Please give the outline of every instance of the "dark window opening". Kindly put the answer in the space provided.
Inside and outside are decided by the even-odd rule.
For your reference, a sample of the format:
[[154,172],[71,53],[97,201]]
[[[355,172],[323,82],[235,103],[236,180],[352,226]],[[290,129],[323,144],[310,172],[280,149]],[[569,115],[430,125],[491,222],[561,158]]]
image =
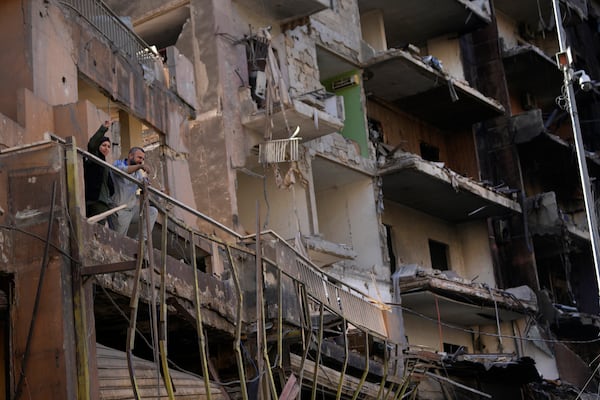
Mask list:
[[432,268],[442,270],[449,270],[448,253],[448,245],[443,243],[432,240],[429,240],[429,249],[431,261]]
[[456,354],[462,351],[464,351],[464,346],[462,346],[455,344],[443,342],[443,351],[448,354]]
[[396,258],[394,251],[393,241],[392,234],[392,226],[388,225],[384,225],[386,230],[386,241],[389,259],[390,259],[390,268],[391,274],[395,273],[397,269]]
[[439,154],[439,148],[437,147],[421,141],[420,145],[420,149],[421,157],[425,160],[429,161],[436,162],[440,161]]

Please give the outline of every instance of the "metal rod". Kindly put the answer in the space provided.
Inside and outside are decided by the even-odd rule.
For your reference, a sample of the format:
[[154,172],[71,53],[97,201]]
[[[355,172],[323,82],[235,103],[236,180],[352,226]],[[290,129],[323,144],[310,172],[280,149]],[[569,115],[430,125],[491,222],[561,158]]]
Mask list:
[[139,301],[139,284],[141,277],[144,259],[143,255],[144,249],[144,241],[140,240],[138,243],[138,259],[130,302],[130,316],[127,334],[126,350],[127,358],[128,370],[134,394],[134,399],[139,400],[140,398],[139,390],[135,374],[135,368],[133,358],[133,350],[135,347],[135,339],[136,329],[137,313]]
[[168,218],[165,217],[162,227],[161,256],[161,276],[160,295],[159,306],[160,310],[159,333],[159,348],[164,380],[168,396],[170,400],[174,400],[174,391],[170,375],[168,360],[168,353],[167,338],[168,340],[167,323],[166,278],[167,274],[167,255],[168,233]]
[[347,325],[345,317],[343,320],[344,342],[344,360],[342,368],[340,372],[340,378],[338,383],[338,387],[336,396],[336,400],[340,400],[342,392],[343,384],[344,380],[349,357],[349,352],[347,332]]
[[[594,206],[594,200],[591,188],[587,166],[585,152],[578,114],[575,95],[573,87],[573,69],[571,63],[565,68],[563,68],[564,78],[564,84],[567,90],[567,97],[569,108],[569,112],[572,124],[580,178],[583,192],[586,215],[590,236],[595,272],[596,282],[598,293],[598,302],[600,302],[600,262],[599,235],[597,221],[597,217]],[[559,0],[553,0],[552,2],[556,24],[559,44],[561,52],[568,51],[565,33],[563,29]]]
[[236,313],[237,311],[236,329],[234,345],[234,351],[236,352],[236,356],[239,378],[240,376],[240,387],[243,400],[248,400],[248,394],[247,392],[245,375],[243,358],[241,350],[242,317],[243,301],[243,292],[241,286],[237,269],[232,256],[230,247],[226,246],[229,261],[232,269],[232,273],[238,299]]
[[317,342],[317,354],[315,358],[314,368],[313,375],[313,382],[311,396],[311,400],[316,400],[316,393],[318,377],[318,371],[320,363],[321,354],[322,348],[324,317],[324,304],[320,302],[319,330],[319,334]]
[[205,337],[204,333],[201,309],[200,297],[198,281],[198,276],[196,258],[196,248],[194,238],[194,232],[190,230],[191,253],[193,274],[194,276],[194,285],[196,320],[196,326],[199,343],[199,347],[201,358],[201,362],[207,400],[211,400],[211,392],[210,379],[208,367],[208,361],[206,351]]
[[277,344],[278,364],[279,369],[283,371],[283,309],[283,295],[282,278],[282,274],[281,269],[277,268],[278,293],[278,327],[277,336],[278,340]]
[[389,358],[387,341],[388,340],[384,341],[384,364],[383,362],[384,371],[382,375],[382,379],[381,381],[379,390],[377,395],[377,399],[382,399],[382,397],[383,391],[385,387],[385,383],[387,380],[389,365],[388,366],[389,360]]
[[369,349],[369,336],[367,332],[365,332],[365,367],[362,375],[356,390],[352,398],[352,400],[356,400],[358,397],[363,386],[366,381],[367,376],[368,376],[370,364]]
[[[139,241],[146,241],[146,250],[148,261],[148,266],[147,271],[149,275],[150,287],[150,311],[153,346],[153,356],[156,367],[156,371],[157,383],[156,387],[158,396],[160,393],[160,382],[161,378],[160,373],[160,347],[158,323],[157,301],[156,292],[156,286],[154,270],[154,250],[152,240],[152,233],[150,223],[149,209],[148,186],[145,180],[143,182],[143,188],[140,197],[141,202],[139,222]],[[145,232],[146,239],[143,237]]]

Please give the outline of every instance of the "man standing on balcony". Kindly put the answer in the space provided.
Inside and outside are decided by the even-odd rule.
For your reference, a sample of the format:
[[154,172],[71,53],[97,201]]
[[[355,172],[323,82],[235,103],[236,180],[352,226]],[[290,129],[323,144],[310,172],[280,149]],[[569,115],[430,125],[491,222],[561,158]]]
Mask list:
[[[139,199],[137,195],[140,186],[134,182],[123,177],[118,174],[114,174],[115,188],[115,193],[112,199],[115,205],[120,205],[125,204],[128,206],[108,217],[111,228],[122,234],[126,234],[132,221],[137,222],[139,229],[146,225],[144,217],[144,223],[140,223],[139,219],[140,209]],[[151,168],[145,163],[145,151],[140,147],[132,147],[129,151],[127,158],[115,161],[114,166],[131,176],[141,183],[147,180],[146,174],[151,172]],[[151,232],[157,218],[158,212],[155,207],[149,205],[148,209]],[[145,239],[147,236],[147,230],[142,231]]]

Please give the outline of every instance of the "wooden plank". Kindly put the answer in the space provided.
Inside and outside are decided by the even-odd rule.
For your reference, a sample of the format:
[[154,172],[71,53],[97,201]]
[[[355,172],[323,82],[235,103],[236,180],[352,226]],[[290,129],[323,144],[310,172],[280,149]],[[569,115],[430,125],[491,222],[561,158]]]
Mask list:
[[[97,344],[97,355],[98,375],[101,400],[126,400],[133,399],[133,391],[126,360],[126,353]],[[168,399],[168,395],[161,376],[159,379],[160,386],[157,390],[157,381],[156,366],[153,362],[135,357],[134,361],[137,383],[141,398],[146,399]],[[184,372],[173,370],[171,376],[175,389],[175,398],[179,400],[204,399],[207,395],[205,388],[204,379]],[[211,400],[226,400],[217,383],[211,382],[210,389]]]

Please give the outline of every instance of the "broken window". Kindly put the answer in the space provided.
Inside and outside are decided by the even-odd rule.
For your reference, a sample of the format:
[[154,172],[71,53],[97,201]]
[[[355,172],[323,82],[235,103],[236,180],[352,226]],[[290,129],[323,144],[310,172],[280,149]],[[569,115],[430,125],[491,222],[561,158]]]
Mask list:
[[449,270],[448,253],[448,245],[440,242],[429,239],[429,248],[431,263],[432,268],[442,270]]

